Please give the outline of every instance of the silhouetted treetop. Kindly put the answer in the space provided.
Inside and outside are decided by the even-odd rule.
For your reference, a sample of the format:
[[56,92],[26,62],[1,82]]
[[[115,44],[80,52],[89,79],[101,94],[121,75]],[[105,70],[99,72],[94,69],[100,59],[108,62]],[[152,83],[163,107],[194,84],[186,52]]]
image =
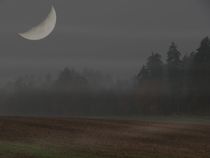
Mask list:
[[198,63],[204,63],[208,62],[206,63],[210,62],[210,41],[208,37],[204,38],[201,42],[200,47],[197,49],[198,51],[195,56],[195,62]]
[[155,79],[162,78],[163,68],[163,63],[161,57],[161,55],[157,53],[152,53],[152,55],[147,58],[147,61],[146,66],[143,66],[140,72],[137,76],[138,80],[141,81],[139,80],[151,79]]
[[178,50],[176,44],[173,42],[172,42],[169,48],[169,51],[167,53],[167,63],[170,64],[179,64],[181,62],[180,58],[181,54]]
[[152,54],[149,58],[148,56],[147,66],[148,72],[150,77],[153,78],[161,77],[162,76],[163,64],[163,63],[161,59],[161,55],[157,53],[152,53]]
[[200,52],[206,53],[204,52],[210,52],[210,41],[208,37],[205,37],[201,42],[200,47],[197,49],[199,53]]
[[55,83],[58,88],[61,88],[66,90],[70,90],[74,89],[83,88],[87,85],[87,79],[79,73],[72,69],[71,71],[67,66],[63,71],[62,70],[58,77],[58,78]]

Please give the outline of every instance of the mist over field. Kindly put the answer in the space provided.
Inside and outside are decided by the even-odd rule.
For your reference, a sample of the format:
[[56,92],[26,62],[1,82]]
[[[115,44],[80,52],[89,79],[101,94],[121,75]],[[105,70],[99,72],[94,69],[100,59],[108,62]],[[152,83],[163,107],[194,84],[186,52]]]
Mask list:
[[153,52],[149,55],[145,63],[135,75],[126,80],[114,77],[97,70],[87,68],[81,71],[67,67],[55,74],[48,73],[42,77],[31,74],[26,75],[2,84],[0,96],[1,106],[1,114],[8,115],[13,115],[42,116],[46,115],[57,116],[65,116],[114,117],[136,117],[144,115],[172,115],[187,115],[208,116],[210,112],[209,101],[210,89],[209,85],[210,71],[210,40],[206,36],[200,43],[199,48],[190,53],[182,54],[175,42],[172,42],[166,53],[166,59],[162,58],[161,54]]
[[0,158],[210,158],[210,39],[209,0],[106,0],[102,1],[96,0],[17,0],[0,0]]

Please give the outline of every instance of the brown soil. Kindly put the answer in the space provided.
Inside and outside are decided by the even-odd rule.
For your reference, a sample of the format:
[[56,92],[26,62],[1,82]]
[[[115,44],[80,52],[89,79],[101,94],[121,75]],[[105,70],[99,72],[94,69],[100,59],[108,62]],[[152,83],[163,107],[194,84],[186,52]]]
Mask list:
[[162,155],[166,157],[183,158],[206,158],[210,157],[210,125],[174,123],[166,123],[143,121],[124,121],[116,120],[94,119],[86,119],[66,118],[59,119],[53,118],[37,118],[15,117],[0,117],[0,142],[18,142],[30,144],[34,144],[45,147],[52,146],[59,150],[67,151],[72,150],[84,152],[88,151],[97,153],[100,158],[100,154],[105,155],[109,153],[111,157],[132,157],[132,155]]

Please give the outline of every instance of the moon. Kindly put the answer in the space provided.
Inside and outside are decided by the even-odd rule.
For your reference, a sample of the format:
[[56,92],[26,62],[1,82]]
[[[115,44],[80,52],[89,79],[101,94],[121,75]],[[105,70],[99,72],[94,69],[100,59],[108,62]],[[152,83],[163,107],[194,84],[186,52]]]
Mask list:
[[21,33],[18,33],[20,36],[28,40],[40,40],[45,38],[50,35],[53,31],[56,25],[57,15],[56,17],[56,12],[54,6],[52,6],[51,9],[50,13],[48,15],[45,20],[38,25],[34,27],[33,27],[25,32]]

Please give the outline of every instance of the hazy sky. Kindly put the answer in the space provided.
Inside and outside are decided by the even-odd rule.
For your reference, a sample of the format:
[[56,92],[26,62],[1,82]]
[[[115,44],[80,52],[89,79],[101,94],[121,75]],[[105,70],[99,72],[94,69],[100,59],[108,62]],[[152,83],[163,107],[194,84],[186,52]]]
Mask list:
[[[153,51],[165,54],[170,43],[174,40],[178,45],[180,50],[184,53],[190,52],[197,48],[199,43],[202,38],[210,34],[210,12],[208,12],[208,0],[50,0],[0,0],[0,17],[1,21],[0,30],[0,78],[14,77],[29,72],[36,74],[48,72],[54,72],[59,70],[66,66],[72,67],[80,69],[87,67],[105,71],[106,72],[116,74],[123,77],[134,75],[145,61],[149,54]],[[58,18],[58,22],[55,30],[52,35],[45,39],[40,41],[28,41],[18,36],[17,33],[22,32],[40,23],[47,15],[50,10],[52,3],[55,7]]]

